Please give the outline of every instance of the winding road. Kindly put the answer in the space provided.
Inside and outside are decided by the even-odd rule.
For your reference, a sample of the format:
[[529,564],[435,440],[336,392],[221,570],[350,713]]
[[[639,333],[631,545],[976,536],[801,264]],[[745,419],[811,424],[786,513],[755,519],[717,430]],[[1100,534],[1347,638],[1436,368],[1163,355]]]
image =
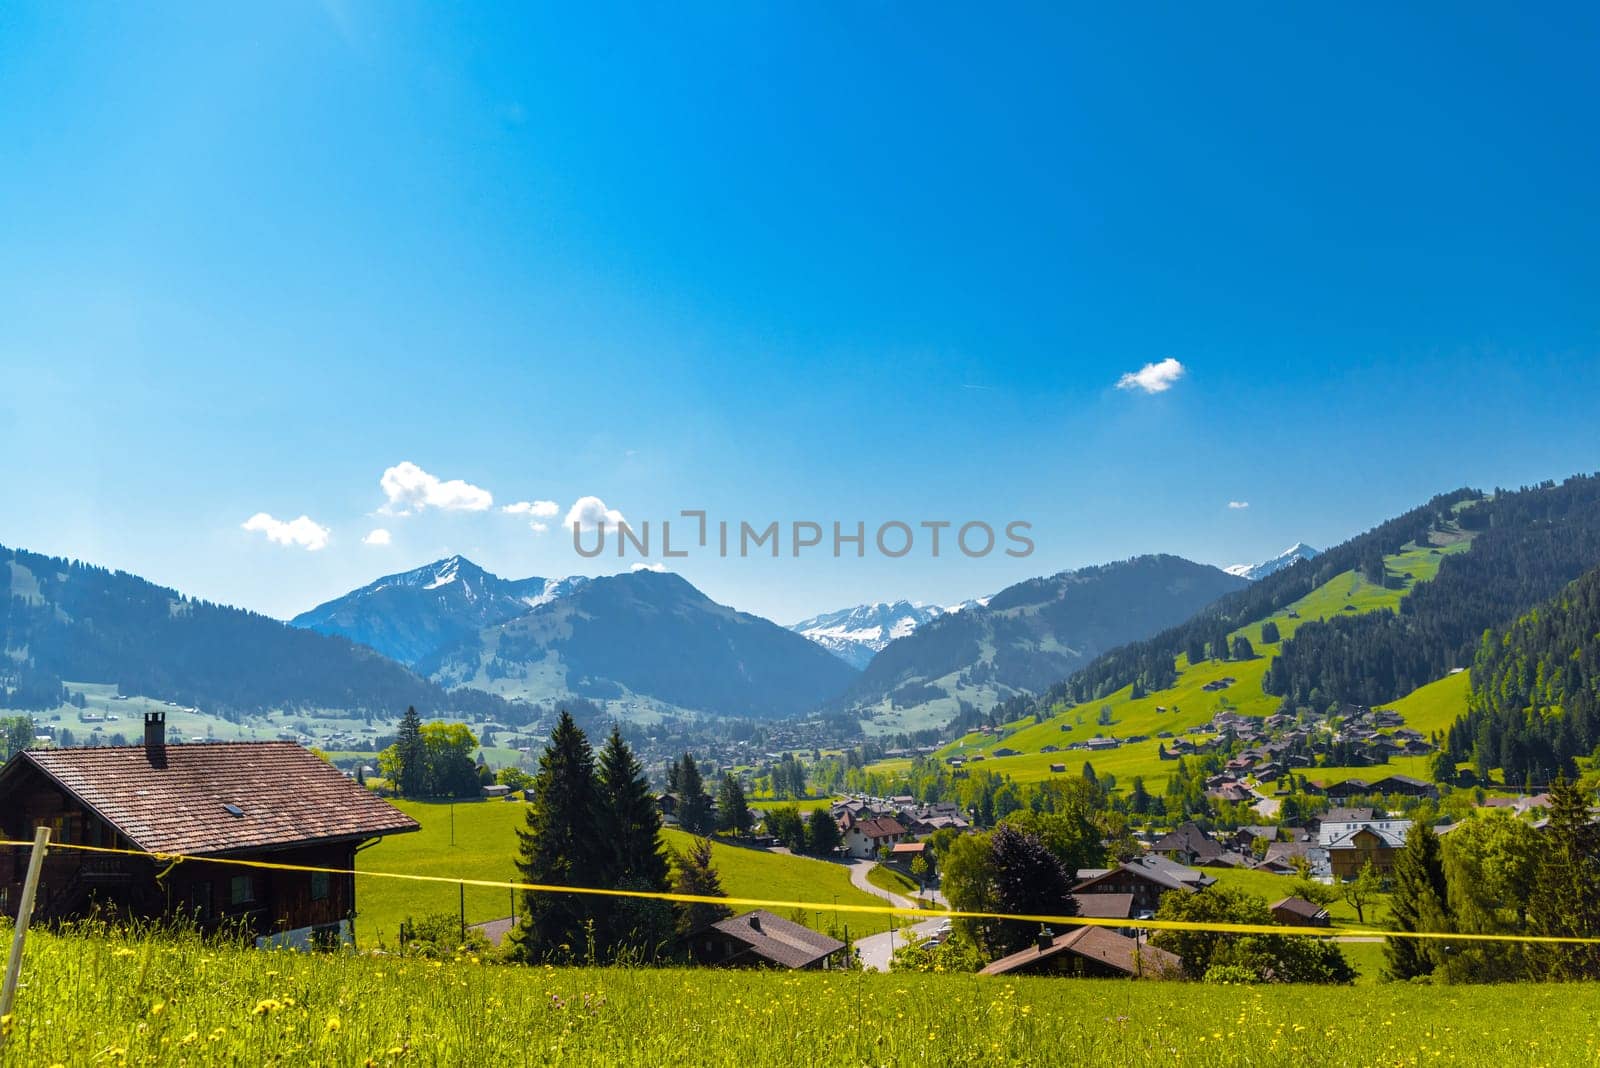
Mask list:
[[[896,929],[855,940],[853,945],[866,969],[887,972],[894,948],[904,944],[906,927],[900,926],[901,920],[896,918]],[[898,908],[913,909],[917,907],[914,901],[872,884],[867,876],[876,863],[869,860],[856,860],[849,863],[851,882],[858,888],[881,899]],[[927,938],[937,930],[942,920],[936,918],[911,924],[908,928],[922,938]],[[942,904],[942,897],[934,890],[925,895]]]

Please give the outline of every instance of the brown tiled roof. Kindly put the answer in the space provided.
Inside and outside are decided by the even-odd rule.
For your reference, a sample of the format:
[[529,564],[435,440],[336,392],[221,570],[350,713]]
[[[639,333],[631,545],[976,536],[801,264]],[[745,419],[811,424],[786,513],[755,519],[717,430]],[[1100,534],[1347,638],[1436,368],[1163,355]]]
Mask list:
[[1105,964],[1131,976],[1159,977],[1177,972],[1181,967],[1181,958],[1169,952],[1100,927],[1079,927],[1054,939],[1048,947],[1042,950],[1035,945],[989,964],[978,973],[985,975],[1000,975],[1020,970],[1063,953],[1068,953]]
[[[153,764],[144,746],[24,750],[0,772],[0,783],[20,763],[31,764],[94,811],[142,850],[201,855],[375,836],[419,830],[417,822],[292,741],[166,745],[164,766]],[[234,815],[226,806],[235,805],[242,815]]]
[[860,823],[860,829],[866,837],[873,839],[904,835],[907,829],[896,820],[890,817],[882,817]]
[[1092,918],[1124,919],[1131,918],[1133,911],[1133,895],[1114,893],[1086,893],[1073,896],[1077,906],[1077,915]]
[[1271,912],[1284,912],[1310,919],[1328,916],[1327,909],[1315,903],[1297,896],[1289,896],[1271,905]]
[[714,928],[747,944],[751,953],[771,962],[792,968],[804,968],[844,948],[844,943],[764,910],[756,910],[715,923]]

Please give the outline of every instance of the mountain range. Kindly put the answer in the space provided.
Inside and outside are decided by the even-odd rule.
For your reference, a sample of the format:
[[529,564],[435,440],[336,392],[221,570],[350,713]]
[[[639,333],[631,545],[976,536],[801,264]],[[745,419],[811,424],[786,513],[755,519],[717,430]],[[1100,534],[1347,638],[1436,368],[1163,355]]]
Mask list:
[[0,706],[40,709],[57,707],[68,699],[65,682],[115,683],[119,691],[200,707],[229,719],[268,711],[338,709],[388,715],[411,704],[427,717],[475,712],[498,716],[507,712],[504,700],[479,691],[449,692],[388,657],[345,638],[297,628],[252,612],[193,599],[130,574],[0,546]]
[[872,733],[929,728],[1017,695],[1038,692],[1072,674],[1081,665],[1110,648],[1148,636],[1183,621],[1220,596],[1246,586],[1249,580],[1174,556],[1153,555],[1024,581],[1002,590],[982,605],[938,616],[877,653],[833,707],[860,717]]
[[857,669],[864,669],[874,656],[893,641],[908,636],[920,626],[942,615],[986,604],[989,598],[977,598],[947,607],[904,600],[861,605],[817,615],[791,625],[789,629],[821,645]]
[[290,624],[326,634],[336,634],[367,646],[399,662],[412,665],[447,646],[460,642],[482,629],[498,625],[573,592],[590,580],[581,575],[557,580],[533,577],[517,580],[502,579],[461,556],[454,555],[416,569],[384,577],[294,617]]
[[769,718],[801,714],[843,690],[858,672],[818,644],[769,621],[716,603],[677,574],[640,571],[593,579],[508,621],[486,627],[420,661],[418,669],[443,685],[476,687],[511,698],[556,702],[569,697],[583,697],[629,719],[661,712],[700,712],[714,715]]

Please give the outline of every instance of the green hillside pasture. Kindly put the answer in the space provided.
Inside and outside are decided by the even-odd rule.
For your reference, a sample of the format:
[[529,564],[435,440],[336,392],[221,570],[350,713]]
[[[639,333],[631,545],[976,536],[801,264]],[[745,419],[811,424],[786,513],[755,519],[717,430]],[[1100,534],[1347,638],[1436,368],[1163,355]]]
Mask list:
[[[713,862],[719,873],[724,890],[729,896],[818,903],[825,908],[797,916],[789,910],[778,910],[780,914],[818,930],[848,924],[852,938],[888,930],[891,918],[885,915],[832,913],[825,907],[834,904],[882,906],[887,902],[854,886],[846,865],[713,841]],[[670,827],[662,832],[665,844],[680,851],[687,848],[693,836]],[[903,926],[905,921],[895,918],[895,927]]]
[[[451,844],[451,806],[447,804],[400,801],[396,804],[423,825],[419,832],[389,837],[358,855],[357,870],[440,876],[445,878],[515,881],[516,830],[523,825],[527,806],[520,802],[490,801],[457,803],[454,807],[455,845]],[[732,896],[879,906],[883,901],[854,887],[844,865],[714,842],[712,854],[726,892]],[[457,914],[463,891],[457,885],[359,877],[357,932],[362,946],[395,945],[401,920],[436,913]],[[512,912],[512,894],[508,889],[469,887],[464,887],[466,920],[469,924],[505,917]],[[841,921],[848,918],[852,932],[871,933],[888,928],[888,917],[840,914]],[[692,836],[667,828],[662,834],[666,845],[682,850]],[[803,922],[825,930],[833,915],[808,914]]]
[[[1280,626],[1280,643],[1260,642],[1262,619],[1233,631],[1249,638],[1257,654],[1251,661],[1207,661],[1191,666],[1183,653],[1175,661],[1180,676],[1173,687],[1134,700],[1131,685],[1101,700],[1059,709],[1045,721],[996,736],[969,733],[939,751],[939,756],[988,754],[1000,746],[1018,749],[1022,756],[987,758],[980,766],[1027,782],[1049,777],[1051,764],[1064,763],[1068,774],[1077,774],[1085,760],[1124,783],[1134,775],[1144,776],[1148,789],[1161,790],[1176,763],[1159,761],[1157,733],[1166,730],[1182,737],[1190,727],[1206,724],[1225,705],[1244,715],[1267,716],[1278,710],[1280,699],[1261,690],[1270,659],[1303,622],[1344,613],[1347,603],[1362,612],[1397,607],[1406,590],[1434,576],[1444,556],[1467,550],[1471,541],[1462,539],[1437,549],[1413,549],[1385,559],[1390,573],[1405,576],[1404,589],[1373,585],[1353,571],[1338,575],[1270,618]],[[1099,734],[1114,737],[1147,734],[1149,741],[1096,754],[1080,750],[1041,754],[1042,747],[1086,740]],[[1405,758],[1388,765],[1380,773],[1427,774],[1427,758]],[[1317,769],[1308,777],[1335,781],[1373,770],[1359,769]],[[1413,705],[1424,717],[1438,717],[1431,694]],[[1236,681],[1221,691],[1207,691],[1204,687],[1229,676]],[[1111,724],[1098,724],[1101,707],[1111,707]]]
[[[1215,877],[1219,885],[1230,886],[1261,897],[1270,905],[1292,894],[1296,877],[1277,875],[1264,871],[1251,869],[1205,868],[1206,873]],[[1352,926],[1359,925],[1355,911],[1342,897],[1326,907],[1334,923]],[[1381,895],[1379,904],[1365,906],[1365,926],[1379,926],[1389,917],[1388,895]]]
[[800,1068],[841,1064],[918,1065],[1318,1065],[1587,1066],[1600,1062],[1600,989],[1593,984],[1333,988],[873,973],[507,968],[481,964],[232,949],[188,939],[142,941],[115,933],[92,936],[40,932],[31,937],[6,1055],[10,1064],[511,1064]]
[[1467,712],[1467,700],[1470,690],[1470,671],[1461,670],[1417,689],[1404,697],[1384,706],[1402,714],[1408,726],[1429,736],[1434,732],[1446,733],[1457,718]]

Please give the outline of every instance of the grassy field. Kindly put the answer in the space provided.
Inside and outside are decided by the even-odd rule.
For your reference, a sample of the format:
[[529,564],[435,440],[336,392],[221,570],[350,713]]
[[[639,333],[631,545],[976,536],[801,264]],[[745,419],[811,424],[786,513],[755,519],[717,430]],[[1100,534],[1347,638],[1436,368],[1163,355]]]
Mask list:
[[[517,844],[515,830],[522,825],[526,808],[521,802],[487,801],[451,805],[401,801],[397,805],[422,824],[422,831],[388,838],[358,855],[357,869],[469,879],[517,880],[514,861]],[[716,843],[712,852],[726,892],[731,895],[824,903],[882,904],[881,900],[851,885],[847,868],[838,864]],[[457,914],[463,891],[452,885],[368,878],[358,880],[357,934],[363,947],[395,943],[400,921],[433,913]],[[510,915],[513,902],[510,890],[465,887],[466,922],[475,923]],[[870,933],[887,928],[887,918],[862,915],[849,916],[852,933]],[[682,850],[691,836],[669,828],[664,833],[665,844]],[[820,929],[832,922],[832,915],[812,914],[803,921]],[[454,845],[451,828],[453,807]]]
[[915,880],[879,863],[869,870],[867,878],[870,882],[881,889],[913,899],[919,895],[919,886]]
[[[1135,775],[1143,776],[1149,789],[1159,792],[1172,772],[1173,763],[1159,760],[1160,731],[1183,735],[1189,728],[1207,723],[1218,709],[1228,707],[1244,715],[1267,716],[1278,710],[1279,698],[1265,693],[1261,685],[1272,657],[1303,623],[1313,620],[1395,607],[1410,588],[1433,577],[1445,556],[1468,550],[1471,540],[1462,538],[1441,546],[1413,547],[1384,561],[1391,575],[1402,577],[1397,587],[1373,584],[1352,570],[1335,577],[1269,618],[1280,628],[1278,643],[1261,642],[1262,618],[1232,632],[1249,638],[1257,655],[1249,661],[1205,661],[1191,667],[1185,655],[1177,656],[1178,679],[1173,687],[1134,700],[1131,685],[1106,698],[1074,706],[1057,706],[1043,723],[1021,720],[997,736],[970,733],[940,750],[938,756],[985,756],[980,766],[1024,782],[1049,778],[1051,764],[1063,764],[1067,774],[1077,774],[1087,759],[1099,773],[1112,773],[1124,784]],[[1424,733],[1455,717],[1447,711],[1464,695],[1462,676],[1455,676],[1392,705],[1408,716],[1416,715]],[[1382,768],[1318,768],[1307,777],[1332,782],[1347,778],[1400,773],[1427,777],[1429,757],[1401,758]],[[1147,735],[1150,740],[1095,754],[1082,751],[1043,753],[1044,746],[1060,747],[1097,736]],[[904,769],[909,763],[884,761],[872,767],[885,772]],[[988,754],[1001,747],[1018,750],[1020,755],[996,758]],[[1227,678],[1236,680],[1223,690],[1206,691],[1205,686]],[[1111,723],[1099,724],[1101,707],[1111,708]]]
[[[1276,875],[1271,872],[1249,869],[1207,868],[1205,873],[1215,876],[1220,886],[1229,886],[1263,897],[1269,905],[1291,894],[1295,877]],[[1331,917],[1336,924],[1356,925],[1358,921],[1354,909],[1341,898],[1327,906]],[[1382,895],[1378,904],[1365,906],[1365,925],[1382,925],[1389,915],[1387,895]]]
[[1600,1062],[1600,991],[1594,985],[1466,987],[1367,986],[1351,989],[894,974],[500,968],[482,964],[236,950],[185,939],[144,941],[113,933],[91,937],[37,933],[31,939],[5,1057],[8,1064],[385,1065],[401,1063],[649,1066],[982,1065],[1346,1065],[1585,1066]]

